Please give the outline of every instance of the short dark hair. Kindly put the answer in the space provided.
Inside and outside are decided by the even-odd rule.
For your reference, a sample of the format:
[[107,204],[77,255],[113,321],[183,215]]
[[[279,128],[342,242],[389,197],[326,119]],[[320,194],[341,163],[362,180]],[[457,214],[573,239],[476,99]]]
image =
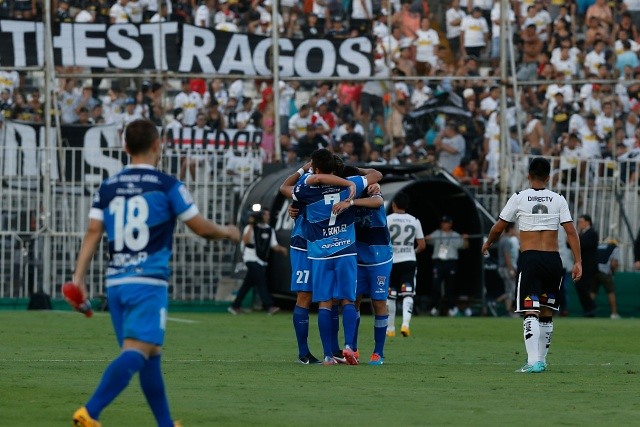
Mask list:
[[333,153],[334,167],[333,171],[335,175],[342,177],[344,177],[344,170],[345,166],[343,160],[339,155]]
[[399,209],[406,210],[409,206],[409,201],[410,201],[409,197],[406,193],[402,192],[398,192],[400,193],[397,193],[393,200],[393,202]]
[[551,168],[550,164],[548,160],[542,157],[535,157],[531,162],[529,166],[529,173],[531,177],[540,180],[544,180],[549,177]]
[[584,220],[589,223],[590,227],[593,224],[592,219],[592,217],[588,214],[583,214],[578,217]]
[[159,138],[159,134],[155,124],[147,120],[142,119],[138,119],[127,125],[125,133],[125,141],[129,154],[134,155],[140,154],[149,151],[154,141]]
[[328,150],[324,148],[319,149],[311,153],[311,157],[312,167],[319,169],[323,173],[331,173],[335,171],[335,161],[332,153]]

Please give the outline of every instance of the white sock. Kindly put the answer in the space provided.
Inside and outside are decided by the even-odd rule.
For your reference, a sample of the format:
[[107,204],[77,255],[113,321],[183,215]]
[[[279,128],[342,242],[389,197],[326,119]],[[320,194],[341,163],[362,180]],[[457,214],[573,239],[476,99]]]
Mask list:
[[546,358],[551,342],[553,331],[553,323],[552,318],[541,318],[539,324],[540,334],[538,346],[538,354],[539,360],[546,363]]
[[404,297],[402,305],[403,311],[403,320],[402,325],[405,326],[409,327],[412,315],[412,311],[414,302],[413,297],[409,296],[405,297]]
[[532,365],[538,361],[539,355],[538,347],[540,338],[540,328],[539,319],[535,316],[529,315],[525,317],[523,324],[523,332],[526,350],[528,357],[528,364]]
[[389,313],[387,330],[391,331],[395,331],[395,327],[396,305],[396,299],[388,299],[387,301],[388,315]]

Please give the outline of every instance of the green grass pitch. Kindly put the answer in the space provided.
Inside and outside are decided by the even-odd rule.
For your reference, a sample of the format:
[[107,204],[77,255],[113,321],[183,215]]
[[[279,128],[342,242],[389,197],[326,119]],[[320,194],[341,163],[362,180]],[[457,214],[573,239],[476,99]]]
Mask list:
[[[556,318],[548,371],[541,374],[518,374],[514,372],[525,360],[521,320],[503,318],[448,318],[414,317],[409,338],[398,336],[387,340],[385,366],[304,366],[294,363],[297,353],[290,312],[269,317],[260,312],[235,316],[225,313],[172,313],[169,320],[163,363],[172,414],[186,426],[420,426],[431,425],[468,426],[521,425],[525,423],[586,426],[637,425],[640,419],[640,367],[639,320]],[[84,403],[95,388],[107,363],[118,354],[108,314],[97,313],[91,320],[72,312],[0,312],[0,426],[69,426],[72,412]],[[129,387],[100,417],[104,426],[134,427],[155,425],[135,377]],[[372,316],[363,316],[360,331],[360,356],[367,361],[373,347]],[[312,315],[310,341],[312,352],[321,357],[316,318]]]

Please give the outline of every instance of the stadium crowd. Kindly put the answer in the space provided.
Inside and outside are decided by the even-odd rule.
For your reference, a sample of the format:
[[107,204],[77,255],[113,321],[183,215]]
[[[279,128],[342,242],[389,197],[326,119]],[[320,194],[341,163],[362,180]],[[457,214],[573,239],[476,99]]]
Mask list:
[[[176,21],[220,30],[269,36],[275,27],[283,37],[341,39],[362,34],[375,39],[374,75],[390,80],[299,82],[278,82],[279,105],[274,105],[273,87],[269,81],[233,79],[186,79],[181,82],[127,79],[113,79],[106,90],[99,80],[61,79],[58,91],[61,122],[69,124],[116,123],[120,130],[135,118],[146,117],[163,126],[186,127],[198,126],[205,130],[262,129],[264,161],[275,162],[275,121],[279,120],[283,162],[304,160],[316,148],[325,146],[350,161],[390,164],[437,162],[463,182],[472,185],[497,179],[500,147],[499,41],[502,31],[512,34],[513,48],[506,49],[520,88],[507,87],[507,111],[511,153],[558,156],[560,169],[569,171],[587,159],[635,159],[640,153],[640,85],[636,80],[640,74],[639,45],[640,2],[635,0],[510,0],[507,29],[501,29],[500,0],[451,0],[444,6],[436,2],[413,0],[284,0],[279,2],[277,26],[271,22],[273,0],[177,0],[173,1],[143,0],[56,0],[52,6],[55,22],[97,22],[110,24]],[[19,74],[13,70],[0,72],[0,109],[6,118],[38,122],[43,119],[43,94],[36,88],[27,94]],[[39,0],[2,2],[1,17],[19,19],[41,19],[42,6]],[[455,106],[454,113],[438,113],[438,105]],[[435,114],[422,114],[428,104],[436,106]]]

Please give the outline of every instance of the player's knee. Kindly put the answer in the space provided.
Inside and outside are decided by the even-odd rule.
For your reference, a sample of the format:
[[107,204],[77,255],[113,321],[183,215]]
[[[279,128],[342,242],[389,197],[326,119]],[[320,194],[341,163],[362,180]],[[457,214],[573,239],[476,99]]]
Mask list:
[[298,292],[297,296],[296,305],[303,308],[307,308],[307,309],[311,306],[312,298],[312,294],[309,292]]

